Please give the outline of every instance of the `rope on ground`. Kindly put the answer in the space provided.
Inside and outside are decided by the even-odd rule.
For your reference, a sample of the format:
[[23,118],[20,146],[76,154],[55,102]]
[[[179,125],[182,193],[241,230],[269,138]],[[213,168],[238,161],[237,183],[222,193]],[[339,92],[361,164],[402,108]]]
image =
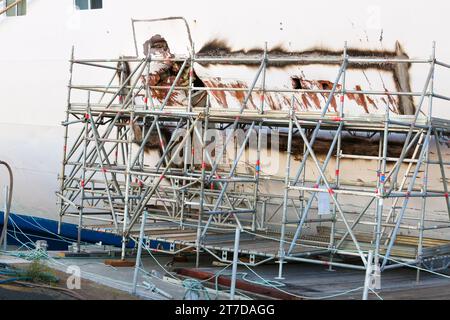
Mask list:
[[[83,270],[83,274],[90,277],[92,281],[92,279],[110,283],[112,287],[113,285],[117,288],[120,288],[125,291],[129,291],[130,283],[110,278],[92,273],[84,271]],[[59,266],[67,269],[68,265],[48,255],[47,256],[47,262],[55,266]],[[16,232],[14,235],[10,234],[12,238],[23,246],[20,248],[25,248],[29,250],[33,250],[28,244],[33,242],[24,243],[18,238]],[[19,227],[20,232],[26,237],[29,238],[22,232]],[[6,254],[11,255],[11,252],[6,252]],[[37,286],[35,283],[33,286]],[[14,231],[15,232],[15,228]]]
[[202,300],[202,296],[203,296],[203,300],[211,300],[211,299],[208,292],[201,282],[195,279],[187,279],[183,280],[182,285],[186,290],[184,295],[183,300]]
[[[294,297],[306,300],[322,300],[340,297],[340,296],[344,296],[354,292],[360,291],[364,289],[364,287],[360,287],[346,291],[345,291],[335,294],[327,296],[317,297],[310,297],[298,295],[292,293],[284,290],[278,287],[270,286],[277,290],[284,293]],[[254,274],[259,278],[264,281],[267,281],[268,284],[269,282],[265,279],[248,266],[244,265],[245,266]]]
[[384,300],[380,295],[379,293],[378,293],[374,290],[370,288],[368,289],[375,295],[376,295],[379,300]]

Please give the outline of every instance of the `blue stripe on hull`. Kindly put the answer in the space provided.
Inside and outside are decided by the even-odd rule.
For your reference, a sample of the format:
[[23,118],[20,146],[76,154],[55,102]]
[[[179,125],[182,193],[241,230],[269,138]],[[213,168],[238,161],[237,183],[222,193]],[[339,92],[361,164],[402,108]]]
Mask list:
[[[61,232],[58,236],[58,222],[53,220],[24,215],[11,214],[8,226],[9,232],[19,239],[22,243],[28,243],[31,239],[34,243],[37,240],[47,240],[49,246],[49,250],[67,250],[68,245],[77,241],[78,232],[78,228],[76,224],[62,223],[61,228]],[[110,245],[120,247],[122,241],[121,237],[113,234],[89,230],[82,230],[81,235],[82,242],[91,243],[95,243],[102,242],[103,245]],[[16,245],[20,245],[20,242],[10,236],[8,238],[8,244]],[[3,212],[0,212],[0,225],[3,226],[4,216]],[[130,241],[126,247],[134,248],[134,242]],[[26,236],[21,233],[26,233]]]

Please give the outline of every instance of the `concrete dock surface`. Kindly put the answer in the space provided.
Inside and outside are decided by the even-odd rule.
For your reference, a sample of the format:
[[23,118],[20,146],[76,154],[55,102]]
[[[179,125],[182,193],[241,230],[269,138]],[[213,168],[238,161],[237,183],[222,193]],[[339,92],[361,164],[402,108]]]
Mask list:
[[[362,296],[365,276],[364,272],[346,269],[334,268],[331,272],[327,267],[300,263],[285,265],[284,279],[275,290],[290,294],[295,298],[309,300],[361,300]],[[420,281],[417,283],[417,270],[407,267],[383,272],[381,276],[381,290],[369,294],[369,299],[376,300],[450,300],[450,269],[438,275],[424,271],[420,272]],[[184,298],[186,291],[181,282],[183,278],[172,271],[181,268],[195,268],[195,257],[190,255],[186,261],[179,262],[169,255],[158,254],[152,257],[146,255],[142,260],[142,268],[147,274],[140,272],[138,279],[137,296],[144,299],[153,299],[160,300],[171,299],[180,300]],[[48,265],[64,273],[69,266],[76,266],[80,268],[82,278],[99,285],[113,288],[126,293],[131,293],[134,271],[134,267],[125,267],[121,268],[105,265],[105,258],[65,258],[48,261]],[[241,266],[238,269],[238,278],[255,283],[261,284],[265,281],[274,281],[278,271],[278,264],[268,264],[249,269]],[[201,259],[200,270],[210,272],[224,276],[230,276],[231,266],[214,264],[212,259],[206,256]],[[143,285],[144,282],[150,283],[156,288],[167,295],[156,292]],[[225,291],[218,299],[228,299],[226,292],[229,288],[218,288]],[[203,283],[214,291],[215,286],[210,283]],[[210,299],[217,299],[213,294]]]

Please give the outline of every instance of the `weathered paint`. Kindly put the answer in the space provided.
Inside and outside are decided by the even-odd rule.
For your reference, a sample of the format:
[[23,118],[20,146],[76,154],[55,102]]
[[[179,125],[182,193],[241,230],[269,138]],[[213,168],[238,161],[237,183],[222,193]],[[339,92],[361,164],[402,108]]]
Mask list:
[[[379,72],[383,87],[386,92],[403,91],[411,91],[409,70],[411,64],[394,64],[390,63],[376,64],[353,63],[348,66],[348,72],[352,74],[356,72],[362,73],[368,85],[357,84],[346,90],[367,91],[371,90],[371,84],[366,72],[370,70]],[[325,79],[306,77],[301,66],[309,66],[314,65],[320,68],[320,63],[314,62],[272,62],[268,64],[267,77],[271,77],[271,69],[283,69],[286,79],[278,84],[274,89],[302,89],[331,90],[334,84],[332,79]],[[394,97],[386,93],[386,98],[381,96],[358,94],[347,94],[348,98],[356,104],[362,110],[358,113],[376,113],[380,110],[384,111],[388,106],[393,113],[400,114],[413,114],[415,109],[412,97]],[[211,63],[198,63],[196,69],[199,76],[208,87],[227,88],[250,88],[250,81],[245,82],[228,79],[221,77],[214,77],[210,74],[217,74],[216,70],[223,69],[228,65],[234,68],[241,68],[242,72],[247,68],[255,68],[261,63],[257,62],[241,62],[226,61]],[[197,54],[200,57],[204,56],[225,58],[230,57],[262,57],[263,49],[233,50],[224,42],[216,39],[206,44]],[[268,54],[273,58],[306,57],[327,57],[334,60],[342,58],[342,52],[323,49],[312,49],[299,52],[288,52],[281,46],[268,50]],[[398,41],[393,51],[348,49],[348,54],[353,57],[396,58],[409,58]],[[325,104],[329,94],[325,93],[304,93],[296,95],[300,103],[297,110],[308,111],[320,110]],[[265,100],[268,108],[274,110],[285,110],[289,108],[291,93],[266,93]],[[235,99],[242,104],[245,94],[233,92],[224,92],[214,91],[212,93],[217,103],[216,107],[228,108],[231,102],[227,99]],[[331,101],[330,112],[338,112],[336,94]],[[255,109],[254,99],[256,94],[252,94],[248,108]],[[389,77],[395,86],[387,88],[386,83]],[[322,63],[327,66],[339,66],[338,62]],[[289,88],[286,84],[290,78],[293,83]],[[336,89],[341,90],[343,86],[339,85]],[[382,78],[387,78],[385,82]]]

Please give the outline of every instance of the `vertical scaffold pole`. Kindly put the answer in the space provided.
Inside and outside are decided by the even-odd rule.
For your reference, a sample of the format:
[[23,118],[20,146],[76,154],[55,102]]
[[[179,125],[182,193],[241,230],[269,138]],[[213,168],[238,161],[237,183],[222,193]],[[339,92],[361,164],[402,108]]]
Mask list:
[[130,131],[128,134],[128,149],[126,169],[125,176],[126,181],[125,182],[125,197],[123,223],[122,247],[121,258],[123,260],[125,260],[126,254],[126,247],[127,237],[126,232],[127,230],[130,211],[130,197],[131,181],[131,177],[132,145],[132,138],[131,133],[133,129],[134,112],[132,111],[130,114],[129,123]]
[[[257,228],[257,217],[259,197],[259,188],[261,169],[261,158],[262,136],[263,124],[264,123],[260,122],[256,129],[257,143],[256,158],[255,171],[254,198],[254,211],[252,221],[252,231],[255,232]],[[266,84],[267,62],[267,57],[268,53],[267,46],[267,41],[265,44],[264,57],[263,55],[264,67],[262,77],[262,90],[261,95],[260,110],[259,112],[262,116],[265,112]]]
[[[193,131],[190,134],[190,138],[187,142],[185,146],[184,155],[184,160],[183,171],[185,176],[187,176],[192,167],[195,163],[195,153],[194,146],[195,148],[194,137],[195,137]],[[192,42],[192,49],[189,58],[186,58],[190,61],[189,70],[189,76],[188,87],[187,112],[192,112],[192,100],[193,82],[194,72],[195,50],[195,46]],[[181,207],[180,226],[183,227],[184,214],[186,209],[185,203],[187,198],[187,193],[185,188],[183,188],[181,193],[182,202],[180,203]],[[192,121],[188,118],[186,124],[187,128],[189,128]],[[183,187],[185,186],[186,182],[185,180],[182,180]]]
[[144,210],[142,217],[139,236],[138,245],[138,249],[136,259],[134,274],[133,279],[133,285],[132,294],[136,296],[138,278],[141,262],[142,253],[142,249],[144,245],[144,237],[145,225],[147,216],[147,212],[145,211]]
[[236,285],[237,275],[237,270],[239,254],[239,249],[240,235],[241,231],[239,227],[236,227],[235,235],[234,248],[233,258],[232,271],[232,275],[230,291],[230,300],[234,300],[235,296]]
[[287,217],[288,205],[290,182],[290,173],[292,144],[293,128],[294,98],[294,94],[292,97],[290,109],[289,114],[289,130],[288,134],[287,157],[286,174],[284,182],[285,186],[283,202],[283,208],[282,219],[280,240],[279,251],[279,270],[277,280],[284,280],[283,273],[283,268],[285,253],[285,240]]
[[[336,188],[339,189],[341,183],[340,179],[341,175],[341,167],[342,145],[342,130],[337,133],[338,134],[335,169],[336,168],[335,174],[336,178]],[[336,205],[334,205],[332,215],[332,224],[331,228],[329,250],[330,248],[330,260],[329,271],[333,271],[332,261],[333,263],[333,250],[335,243],[336,230],[337,216]],[[344,109],[345,105],[346,85],[347,63],[344,63],[345,67],[342,74],[342,84],[341,97],[339,111],[339,118],[344,120]],[[347,51],[347,42],[345,42],[344,47],[343,58],[345,62],[348,60]],[[336,195],[336,196],[338,200],[338,195]]]
[[[82,165],[82,175],[80,183],[81,189],[81,198],[79,212],[78,226],[77,243],[77,252],[80,253],[81,251],[81,242],[82,232],[83,216],[85,197],[86,180],[87,160],[87,152],[89,136],[89,132],[88,128],[89,124],[89,115],[87,112],[85,115],[84,124],[85,128],[84,133],[83,158]],[[90,110],[90,91],[88,91],[87,107],[88,113]]]
[[[422,199],[421,212],[419,227],[419,238],[417,252],[417,260],[420,265],[422,257],[423,251],[423,245],[425,222],[427,202],[427,197],[428,189],[430,150],[430,145],[433,135],[430,135],[425,155],[424,166],[425,166],[423,179],[422,186],[422,190],[423,195]],[[432,45],[432,50],[430,67],[432,70],[432,74],[430,80],[430,89],[429,104],[428,125],[432,127],[433,100],[434,90],[435,69],[435,65],[436,57],[435,55],[436,45],[434,41]],[[420,269],[417,269],[416,278],[416,282],[419,283],[420,281]],[[440,149],[438,145],[439,142],[436,134],[435,139],[439,155]],[[440,163],[442,163],[442,159],[439,159]],[[444,185],[446,185],[446,181],[444,180]]]
[[385,188],[386,181],[387,161],[388,152],[389,136],[390,114],[390,110],[389,105],[386,105],[384,130],[381,136],[380,132],[380,141],[381,161],[379,164],[379,170],[377,176],[377,192],[378,198],[376,198],[376,210],[375,245],[374,260],[375,258],[375,266],[378,272],[379,267],[380,255],[380,249],[382,238],[383,232],[382,227],[384,207],[384,199],[386,191]]
[[209,95],[207,95],[206,100],[206,105],[204,125],[204,129],[202,141],[202,153],[201,176],[200,207],[198,219],[196,246],[197,244],[196,253],[196,268],[198,268],[200,263],[200,255],[202,235],[202,222],[205,211],[205,200],[206,166],[206,151],[207,153],[206,147],[208,134],[209,118],[209,109],[210,101]]
[[362,300],[368,300],[368,296],[371,285],[372,270],[373,262],[373,251],[369,251],[368,255],[368,259],[366,269],[365,280],[364,287],[363,296]]

